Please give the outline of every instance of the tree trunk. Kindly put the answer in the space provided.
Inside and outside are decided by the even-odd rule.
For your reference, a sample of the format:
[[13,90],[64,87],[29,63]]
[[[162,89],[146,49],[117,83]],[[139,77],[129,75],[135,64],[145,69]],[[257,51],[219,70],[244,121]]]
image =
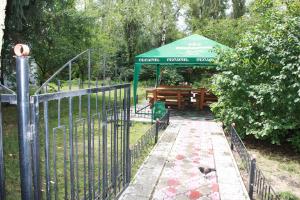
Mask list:
[[232,0],[233,12],[233,18],[237,19],[238,18],[244,15],[245,13],[245,0]]
[[[4,32],[5,26],[5,11],[7,0],[0,0],[0,56],[1,54],[2,47],[3,41]],[[0,58],[0,70],[1,68],[1,56]]]

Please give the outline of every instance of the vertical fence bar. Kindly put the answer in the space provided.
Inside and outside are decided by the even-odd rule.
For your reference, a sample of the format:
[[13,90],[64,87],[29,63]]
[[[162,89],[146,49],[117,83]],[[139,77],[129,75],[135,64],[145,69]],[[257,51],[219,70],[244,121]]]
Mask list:
[[116,195],[117,184],[118,168],[118,162],[117,164],[118,158],[118,148],[117,137],[118,133],[117,124],[117,90],[115,87],[114,92],[114,97],[113,114],[114,112],[113,119],[113,139],[113,168],[112,172],[113,176],[112,175],[113,179],[112,181],[113,185],[114,193]]
[[74,126],[75,136],[75,159],[76,157],[75,161],[76,183],[76,199],[79,199],[80,198],[79,195],[80,188],[79,187],[80,180],[79,179],[79,156],[78,139],[78,127],[75,121],[75,128]]
[[234,150],[234,138],[233,133],[234,135],[233,130],[234,126],[235,126],[233,122],[230,127],[230,135],[231,143],[230,144],[231,150]]
[[127,91],[127,95],[126,93],[127,98],[127,102],[126,121],[126,140],[126,162],[127,164],[126,169],[127,167],[126,183],[129,183],[131,179],[131,160],[130,143],[130,103],[131,95],[130,86],[128,86]]
[[[89,197],[88,195],[89,200],[91,200],[93,197],[93,179],[92,174],[93,176],[92,169],[92,162],[93,164],[92,157],[92,146],[91,142],[92,138],[91,127],[91,109],[90,111],[91,97],[89,92],[88,97],[88,111],[87,115],[88,125],[88,179]],[[88,51],[88,88],[92,87],[91,86],[90,78],[91,72],[90,52],[90,48]]]
[[73,142],[73,102],[72,97],[69,97],[69,147],[70,155],[69,153],[70,161],[70,176],[71,194],[71,199],[74,199],[75,197],[74,177],[74,163],[73,159],[74,155]]
[[86,189],[87,191],[86,180],[86,136],[85,125],[85,121],[83,121],[83,127],[82,125],[83,133],[82,131],[83,139],[82,137],[83,144],[82,146],[83,150],[82,148],[83,154],[83,169],[84,167],[83,172],[83,185],[84,199],[87,199],[87,194]]
[[123,142],[123,155],[122,153],[123,159],[123,187],[125,186],[126,182],[126,123],[127,125],[126,121],[127,117],[126,119],[127,109],[127,97],[126,88],[123,88],[124,93],[123,102],[123,139],[122,144]]
[[253,199],[254,183],[255,177],[256,163],[256,159],[254,158],[252,158],[250,164],[250,169],[248,190],[249,196],[251,200]]
[[167,113],[167,125],[166,123],[167,127],[170,123],[170,110],[168,108]]
[[45,168],[46,174],[45,172],[46,184],[46,199],[49,200],[51,199],[51,195],[50,191],[51,187],[50,182],[50,156],[49,147],[50,143],[49,134],[48,114],[48,101],[45,101],[43,106],[44,108],[44,121],[45,139]]
[[5,182],[4,165],[4,159],[3,148],[3,144],[2,127],[2,104],[0,101],[0,199],[5,199]]
[[88,192],[89,190],[88,195],[89,193],[88,198],[90,200],[92,200],[93,189],[92,180],[93,179],[92,174],[92,156],[91,137],[91,119],[90,102],[90,94],[88,94],[88,111],[87,115],[88,127]]
[[29,70],[28,57],[24,56],[17,56],[16,59],[16,68],[17,90],[17,99],[18,121],[19,150],[20,160],[20,164],[21,186],[21,194],[23,200],[28,200],[32,199],[32,188],[31,153],[31,148],[30,142],[31,138],[30,133],[30,125],[29,121],[30,117],[29,108]]
[[56,142],[57,132],[54,128],[53,133],[53,142],[52,147],[53,153],[52,151],[53,155],[53,168],[54,184],[53,182],[54,186],[53,186],[54,188],[54,199],[57,200],[58,198],[58,187],[57,170],[57,159]]
[[31,105],[31,122],[33,125],[33,130],[32,128],[33,134],[33,142],[32,146],[33,150],[33,156],[32,154],[33,160],[33,176],[34,194],[34,199],[37,200],[41,199],[41,195],[40,190],[41,192],[40,185],[40,167],[39,163],[40,159],[39,140],[39,106],[38,97],[36,96],[34,97],[33,98],[33,102]]
[[102,149],[103,147],[102,152],[103,166],[102,171],[103,179],[102,177],[103,182],[102,187],[102,199],[106,199],[107,197],[107,159],[107,122],[106,107],[106,103],[105,105],[106,100],[105,97],[106,99],[105,91],[103,91],[102,96],[102,134]]
[[155,145],[157,143],[158,139],[159,125],[160,121],[159,123],[159,120],[156,120],[155,127]]

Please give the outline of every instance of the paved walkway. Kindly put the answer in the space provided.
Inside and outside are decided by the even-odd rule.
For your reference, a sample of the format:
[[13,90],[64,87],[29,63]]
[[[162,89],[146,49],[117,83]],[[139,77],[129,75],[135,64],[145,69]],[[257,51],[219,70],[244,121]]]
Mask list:
[[210,199],[215,200],[244,200],[248,199],[246,191],[243,184],[235,162],[231,153],[230,148],[225,137],[222,129],[218,123],[211,121],[212,117],[209,113],[177,113],[171,113],[171,124],[160,138],[158,143],[152,151],[137,173],[134,179],[119,199],[126,200],[132,200],[137,199],[141,200],[158,199],[156,200],[165,199],[194,200],[199,199],[206,200]]

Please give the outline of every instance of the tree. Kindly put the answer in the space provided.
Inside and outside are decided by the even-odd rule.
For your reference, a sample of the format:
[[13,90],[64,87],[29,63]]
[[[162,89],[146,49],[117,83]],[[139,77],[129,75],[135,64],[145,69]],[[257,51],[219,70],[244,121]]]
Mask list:
[[241,39],[247,31],[255,26],[257,22],[257,20],[252,18],[243,18],[243,17],[238,19],[226,18],[217,20],[213,20],[207,21],[207,23],[205,27],[197,30],[194,32],[203,35],[211,39],[233,48]]
[[235,50],[220,53],[220,57],[217,61],[220,67],[220,73],[214,76],[213,92],[218,96],[219,100],[212,109],[218,118],[222,120],[225,124],[236,123],[238,131],[242,136],[250,135],[258,139],[267,140],[274,144],[279,144],[288,141],[298,150],[300,150],[300,118],[299,114],[300,110],[300,62],[299,58],[300,52],[300,30],[299,17],[291,17],[286,13],[280,14],[274,13],[270,17],[265,19],[268,26],[262,24],[257,26],[243,37]]
[[[14,1],[11,1],[7,6],[6,28],[4,37],[5,41],[3,47],[4,47],[1,53],[3,58],[12,58],[11,47],[15,44],[20,42],[29,44],[31,48],[31,55],[38,67],[38,82],[40,84],[52,74],[59,67],[70,58],[86,48],[90,47],[91,36],[92,32],[91,23],[96,21],[86,14],[75,9],[75,1],[51,1],[47,2],[40,0],[30,1],[27,7],[23,7],[21,21],[15,20],[19,15],[15,14],[15,8]],[[21,27],[17,24],[21,22]],[[6,70],[2,68],[2,72]]]
[[188,23],[193,31],[197,29],[203,28],[206,25],[207,21],[211,20],[220,19],[225,17],[225,11],[228,5],[228,0],[182,0],[184,5],[188,6],[187,7],[187,11],[188,19],[189,17]]
[[245,6],[245,0],[232,0],[233,12],[233,18],[235,18],[235,19],[240,17],[244,15],[246,9]]
[[[5,10],[7,1],[5,0],[0,0],[0,54],[2,50],[3,37],[4,33],[3,29],[4,30],[5,28]],[[1,66],[2,57],[0,60],[0,65],[1,73],[2,75],[2,64]],[[3,80],[1,75],[1,82],[3,85]]]
[[[127,76],[127,81],[132,74],[134,60],[134,56],[150,49],[161,45],[161,39],[164,32],[166,36],[166,42],[172,41],[182,36],[177,29],[176,24],[177,15],[180,8],[171,0],[163,1],[155,0],[139,1],[135,0],[113,1],[85,1],[84,8],[76,8],[75,0],[65,1],[60,1],[56,0],[50,1],[34,0],[36,1],[28,0],[28,6],[23,7],[22,13],[21,28],[16,28],[14,19],[16,18],[12,5],[8,6],[6,24],[7,28],[5,33],[2,57],[12,57],[11,47],[18,42],[23,42],[29,44],[32,50],[31,58],[35,60],[38,65],[38,74],[39,84],[44,81],[59,67],[70,58],[86,48],[95,48],[102,56],[102,61],[98,62],[97,67],[92,74],[100,78],[104,74],[100,63],[106,63],[107,69],[106,74]],[[84,73],[77,71],[80,74]]]

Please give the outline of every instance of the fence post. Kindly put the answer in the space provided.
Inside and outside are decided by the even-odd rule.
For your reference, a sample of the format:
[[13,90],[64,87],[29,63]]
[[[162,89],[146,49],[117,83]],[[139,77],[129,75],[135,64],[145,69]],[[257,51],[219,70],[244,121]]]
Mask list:
[[170,116],[170,112],[168,108],[167,113],[167,125],[169,125]]
[[232,123],[230,127],[230,137],[231,143],[230,144],[231,150],[234,150],[233,137],[233,130],[235,127],[235,123]]
[[32,195],[32,173],[31,168],[32,170],[31,163],[31,142],[30,123],[29,118],[30,120],[29,105],[30,105],[29,98],[29,62],[28,64],[29,47],[21,44],[17,44],[14,49],[16,56],[16,70],[17,92],[17,99],[18,121],[18,126],[19,148],[19,154],[21,182],[21,192],[22,200],[31,200],[33,196]]
[[4,159],[3,144],[2,123],[2,113],[1,108],[2,110],[2,105],[0,101],[0,199],[5,199],[5,178]]
[[127,178],[126,183],[130,183],[131,179],[131,174],[132,160],[132,153],[131,149],[128,149],[128,158],[127,162],[128,162],[127,174]]
[[256,159],[254,158],[252,158],[250,164],[250,170],[248,188],[248,193],[251,200],[253,199],[254,183],[255,178],[256,164]]
[[127,112],[126,123],[127,123],[126,128],[127,128],[126,133],[126,146],[127,156],[126,161],[128,162],[127,169],[126,183],[129,183],[131,179],[131,171],[132,167],[131,164],[132,153],[130,149],[130,128],[131,124],[130,119],[130,109],[131,101],[130,103],[131,97],[131,93],[130,88],[129,86],[127,90],[126,97],[128,102],[126,102],[127,109],[126,114]]
[[159,120],[156,120],[155,127],[155,145],[157,143],[158,139],[159,125]]

